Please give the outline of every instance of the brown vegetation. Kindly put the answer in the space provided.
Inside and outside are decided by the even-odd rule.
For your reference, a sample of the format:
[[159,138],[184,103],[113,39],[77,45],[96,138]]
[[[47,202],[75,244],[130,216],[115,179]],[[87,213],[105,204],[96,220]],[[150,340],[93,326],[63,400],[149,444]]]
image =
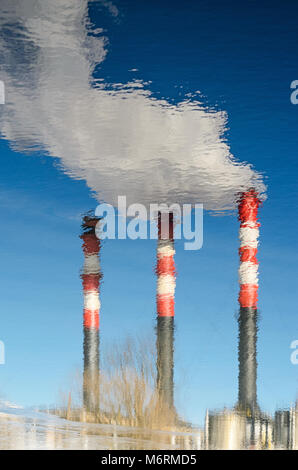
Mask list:
[[97,413],[87,413],[82,406],[82,374],[77,372],[69,391],[61,396],[61,405],[54,412],[68,419],[144,428],[149,429],[172,429],[177,423],[177,416],[175,410],[169,408],[163,401],[156,388],[157,373],[156,368],[156,355],[153,341],[128,338],[124,343],[113,344],[101,358],[101,371],[99,375],[99,388],[100,406]]

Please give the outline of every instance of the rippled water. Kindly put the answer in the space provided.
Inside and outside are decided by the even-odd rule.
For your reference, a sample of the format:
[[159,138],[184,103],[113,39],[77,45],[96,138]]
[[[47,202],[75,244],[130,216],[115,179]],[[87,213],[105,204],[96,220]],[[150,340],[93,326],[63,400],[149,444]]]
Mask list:
[[297,424],[292,425],[295,418],[293,411],[281,410],[277,412],[273,421],[267,416],[253,422],[236,413],[229,411],[207,415],[204,429],[195,429],[191,432],[156,431],[126,427],[73,422],[43,413],[24,409],[2,408],[0,414],[0,449],[23,450],[33,449],[45,450],[58,449],[123,450],[139,449],[190,450],[227,449],[231,450],[252,449],[277,449],[281,450],[290,449],[297,449]]
[[125,450],[136,449],[140,450],[151,449],[201,449],[202,432],[198,430],[193,433],[157,432],[114,426],[70,422],[60,418],[43,413],[26,410],[13,411],[8,409],[0,411],[0,449],[27,450],[78,449],[101,450]]
[[[56,0],[50,4],[42,1],[3,2],[1,21],[3,31],[1,38],[2,76],[6,84],[7,102],[1,117],[1,128],[3,137],[10,140],[12,146],[20,151],[42,150],[51,156],[59,158],[65,172],[76,179],[84,179],[97,197],[115,205],[118,195],[126,194],[128,204],[135,203],[148,204],[152,202],[183,203],[203,202],[206,209],[216,210],[231,209],[239,192],[254,187],[262,194],[265,190],[261,175],[232,155],[225,135],[228,125],[228,118],[225,111],[217,111],[202,104],[199,93],[174,104],[164,99],[157,99],[150,90],[150,85],[140,78],[123,83],[112,83],[100,77],[99,67],[104,64],[108,50],[108,35],[99,24],[92,25],[88,19],[87,1],[79,0],[73,2]],[[99,72],[93,77],[95,69]]]
[[[54,399],[54,387],[81,356],[81,310],[84,309],[84,400],[98,404],[98,386],[91,399],[89,379],[98,385],[98,365],[110,337],[156,333],[157,357],[152,382],[164,399],[190,422],[200,422],[201,427],[190,433],[153,433],[125,428],[76,423],[38,413],[2,411],[0,415],[0,448],[89,448],[104,449],[161,448],[297,448],[297,412],[295,406],[297,353],[295,302],[297,271],[295,210],[297,206],[296,178],[297,110],[290,100],[290,83],[295,77],[293,48],[298,35],[296,24],[275,4],[269,19],[265,6],[239,7],[232,1],[193,2],[188,8],[181,3],[164,1],[158,6],[129,0],[117,3],[98,0],[1,0],[0,11],[0,92],[4,92],[0,112],[0,131],[3,147],[0,207],[5,227],[1,239],[3,266],[0,279],[4,287],[0,340],[6,360],[0,359],[3,391],[28,404]],[[160,224],[157,220],[158,240],[109,240],[98,245],[94,210],[99,201],[117,206],[119,196],[125,196],[127,204],[204,204],[204,233],[201,250],[189,252],[173,237],[174,220],[167,237],[162,237]],[[82,214],[88,213],[89,220],[82,228],[89,234],[83,244],[84,262],[78,240]],[[83,282],[84,308],[82,302],[79,271]],[[240,289],[237,283],[238,254]],[[258,268],[260,248],[260,282]]]

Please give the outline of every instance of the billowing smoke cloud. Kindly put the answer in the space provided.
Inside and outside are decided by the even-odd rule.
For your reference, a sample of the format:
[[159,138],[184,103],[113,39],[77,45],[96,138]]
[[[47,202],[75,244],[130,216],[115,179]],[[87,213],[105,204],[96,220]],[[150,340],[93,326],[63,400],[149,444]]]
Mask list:
[[[41,149],[51,156],[58,157],[65,172],[75,178],[85,180],[98,199],[116,205],[118,195],[126,195],[128,204],[135,202],[147,204],[151,202],[182,203],[203,202],[206,209],[217,211],[234,208],[235,194],[252,187],[262,194],[265,190],[261,176],[253,170],[249,164],[242,164],[234,158],[224,137],[228,118],[225,113],[208,110],[198,102],[188,100],[176,105],[154,98],[142,81],[123,84],[108,84],[99,81],[92,83],[92,76],[95,66],[104,62],[107,53],[108,41],[100,28],[93,30],[88,20],[87,1],[81,0],[1,0],[1,32],[0,49],[2,66],[0,77],[6,84],[6,103],[3,109],[0,122],[2,136],[10,141],[12,146],[20,151]],[[114,5],[108,1],[109,10]]]

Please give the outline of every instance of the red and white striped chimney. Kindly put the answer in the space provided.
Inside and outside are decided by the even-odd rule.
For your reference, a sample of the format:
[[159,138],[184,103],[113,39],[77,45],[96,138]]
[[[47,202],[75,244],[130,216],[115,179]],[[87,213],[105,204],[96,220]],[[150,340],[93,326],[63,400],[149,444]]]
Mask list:
[[174,321],[175,291],[176,283],[174,257],[175,252],[174,247],[174,216],[172,212],[169,213],[158,213],[158,230],[157,263],[156,269],[157,279],[157,294],[156,298],[157,308],[157,385],[160,395],[165,403],[171,408],[173,407],[174,397],[174,382],[173,378],[174,374]]
[[257,217],[260,200],[255,190],[252,189],[243,193],[240,198],[238,208],[240,227],[239,235],[240,239],[240,245],[239,252],[240,260],[239,275],[240,291],[238,300],[240,305],[239,321],[239,345],[238,349],[239,369],[239,391],[238,400],[240,408],[244,410],[249,410],[253,413],[257,406],[257,391],[256,387],[257,373],[257,312],[258,290],[259,285],[258,276],[258,263],[257,258],[259,231],[259,223]]
[[157,313],[159,317],[174,317],[175,293],[176,282],[175,275],[175,271],[174,256],[175,252],[174,248],[173,229],[173,213],[158,213],[158,235],[157,258],[157,265],[156,269],[157,277]]
[[259,227],[260,225],[257,219],[258,208],[260,204],[260,201],[257,194],[253,189],[242,194],[238,207],[240,224],[240,229],[239,233],[240,243],[239,256],[240,256],[239,279],[240,286],[239,301],[241,307],[252,307],[256,308],[258,297],[258,262],[256,257],[258,249]]
[[83,396],[84,406],[87,411],[94,412],[98,410],[99,404],[99,312],[100,308],[99,291],[99,284],[102,276],[100,270],[99,258],[100,242],[95,233],[95,228],[99,218],[84,216],[82,227],[84,232],[81,236],[83,243],[83,249],[85,257],[83,271],[81,275],[84,295],[84,312],[83,316],[84,334],[84,373]]

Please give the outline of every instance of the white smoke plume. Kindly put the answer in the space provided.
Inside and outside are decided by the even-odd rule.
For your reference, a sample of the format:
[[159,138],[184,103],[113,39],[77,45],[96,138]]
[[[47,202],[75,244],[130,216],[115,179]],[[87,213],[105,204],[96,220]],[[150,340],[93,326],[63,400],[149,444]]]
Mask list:
[[[108,41],[100,28],[93,30],[88,20],[88,1],[82,0],[2,0],[0,6],[2,32],[0,36],[1,69],[0,78],[6,85],[6,103],[1,111],[0,128],[2,136],[10,141],[12,146],[20,151],[42,150],[50,156],[59,158],[64,171],[72,177],[85,180],[98,199],[116,205],[118,195],[127,195],[127,203],[203,203],[206,210],[219,211],[234,208],[236,194],[253,186],[260,193],[264,193],[265,189],[261,176],[247,164],[242,164],[231,155],[229,146],[224,137],[227,125],[227,115],[223,112],[211,111],[198,102],[188,100],[175,105],[155,98],[141,81],[123,84],[108,84],[98,81],[94,84],[92,77],[96,65],[103,64],[108,50]],[[114,6],[108,2],[109,10]]]

